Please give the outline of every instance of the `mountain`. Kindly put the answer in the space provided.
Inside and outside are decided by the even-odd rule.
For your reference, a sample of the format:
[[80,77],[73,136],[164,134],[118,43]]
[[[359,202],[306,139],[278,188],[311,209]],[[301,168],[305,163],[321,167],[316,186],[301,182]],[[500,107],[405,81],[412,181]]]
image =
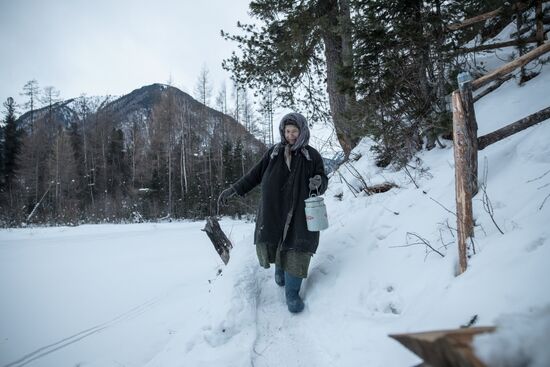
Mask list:
[[36,121],[43,119],[49,118],[57,125],[65,127],[69,127],[72,122],[78,121],[79,117],[77,110],[77,100],[74,98],[54,103],[51,107],[47,106],[34,110],[31,114],[31,110],[26,112],[18,118],[17,122],[20,127],[26,130],[31,130],[31,120]]
[[[137,121],[140,127],[147,129],[156,111],[160,111],[163,101],[163,97],[169,96],[173,98],[171,114],[172,122],[179,123],[184,127],[198,127],[205,132],[227,134],[224,140],[235,141],[240,138],[244,145],[256,153],[265,149],[265,145],[251,134],[239,123],[232,117],[202,104],[186,93],[175,87],[156,83],[151,85],[144,86],[115,99],[111,96],[74,98],[55,103],[51,107],[47,106],[33,111],[34,124],[38,121],[48,119],[57,125],[67,128],[73,123],[83,123],[99,118],[106,118],[111,121],[113,128],[123,130],[126,142],[131,130]],[[18,122],[19,126],[29,131],[31,127],[31,112],[29,111],[19,117]],[[214,129],[207,129],[206,125],[214,126]]]

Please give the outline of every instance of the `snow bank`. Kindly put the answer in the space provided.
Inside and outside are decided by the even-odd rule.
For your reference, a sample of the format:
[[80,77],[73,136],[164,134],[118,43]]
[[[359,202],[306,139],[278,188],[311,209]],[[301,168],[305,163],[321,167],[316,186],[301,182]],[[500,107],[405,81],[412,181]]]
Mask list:
[[550,350],[548,346],[550,342],[550,306],[528,313],[503,315],[496,320],[497,331],[493,333],[484,335],[477,336],[474,341],[475,350],[480,359],[490,367],[515,367],[519,366],[532,367],[547,367],[550,360]]

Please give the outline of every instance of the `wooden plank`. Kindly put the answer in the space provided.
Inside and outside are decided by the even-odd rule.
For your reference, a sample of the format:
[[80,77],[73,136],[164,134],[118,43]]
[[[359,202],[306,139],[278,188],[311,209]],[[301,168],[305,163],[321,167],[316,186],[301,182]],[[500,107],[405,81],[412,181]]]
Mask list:
[[472,342],[474,336],[495,331],[495,327],[477,327],[473,328],[434,331],[415,333],[396,334],[388,335],[399,342],[418,356],[423,359],[426,365],[434,367],[485,367],[485,365],[478,359],[473,351]]

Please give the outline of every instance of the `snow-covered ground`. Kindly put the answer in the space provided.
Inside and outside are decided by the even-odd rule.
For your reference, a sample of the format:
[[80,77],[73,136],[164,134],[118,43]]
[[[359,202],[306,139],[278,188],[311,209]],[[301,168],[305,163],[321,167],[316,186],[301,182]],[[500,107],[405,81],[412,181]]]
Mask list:
[[[90,225],[71,227],[3,230],[0,234],[0,366],[74,366],[78,365],[115,366],[141,366],[156,355],[172,337],[189,327],[209,301],[210,281],[215,280],[220,265],[218,256],[201,229],[205,224],[180,222],[167,224],[105,225]],[[241,233],[249,233],[250,224],[237,222],[225,224],[235,240],[239,242]]]
[[[0,366],[271,366],[410,366],[420,361],[387,334],[461,327],[477,316],[476,326],[499,325],[499,334],[476,339],[479,355],[489,362],[541,367],[550,365],[550,355],[544,350],[550,342],[550,153],[550,120],[488,147],[479,154],[480,180],[484,185],[502,235],[483,206],[483,190],[474,199],[476,254],[471,257],[468,272],[455,277],[457,257],[453,159],[452,145],[420,154],[409,174],[375,167],[366,138],[353,154],[363,156],[352,164],[369,185],[390,181],[400,186],[385,193],[368,196],[362,193],[355,196],[341,177],[354,187],[360,185],[351,168],[342,167],[331,179],[326,199],[331,227],[322,233],[319,251],[312,260],[310,275],[301,289],[307,307],[302,314],[292,315],[286,309],[283,289],[275,285],[272,271],[258,267],[252,242],[253,224],[225,219],[220,223],[235,245],[228,267],[223,265],[202,229],[202,222],[13,229],[0,231]],[[475,104],[480,136],[550,105],[550,65],[537,77],[521,88],[512,80]],[[421,238],[444,256],[419,243]]]

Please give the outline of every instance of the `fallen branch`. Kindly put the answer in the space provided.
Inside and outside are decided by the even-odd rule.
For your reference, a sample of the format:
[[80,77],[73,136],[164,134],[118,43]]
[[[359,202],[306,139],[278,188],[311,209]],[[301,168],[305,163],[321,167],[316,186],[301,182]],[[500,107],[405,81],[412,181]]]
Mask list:
[[37,209],[44,199],[46,195],[49,191],[51,187],[53,180],[48,186],[47,190],[45,192],[37,204],[36,204],[31,212],[27,218],[27,222],[29,222],[32,217]]
[[409,171],[407,167],[407,164],[406,166],[405,164],[404,169],[407,175],[411,180],[417,189],[419,188],[419,186],[416,182],[414,178],[413,178],[411,173]]
[[545,203],[548,199],[549,197],[550,199],[550,194],[548,194],[545,198],[542,203],[538,209],[541,210],[542,210],[543,207]]
[[375,185],[364,188],[368,195],[372,195],[373,194],[386,192],[393,188],[397,188],[399,186],[391,182],[386,182],[384,183]]
[[549,173],[550,173],[550,170],[547,171],[543,174],[540,176],[533,179],[527,181],[526,183],[530,183],[538,180],[543,178],[544,177]]
[[341,174],[339,170],[337,171],[342,181],[346,184],[348,188],[354,196],[355,197],[357,197],[357,193],[359,193],[359,191],[348,182],[345,177]]
[[426,191],[422,191],[423,193],[423,194],[427,195],[429,199],[430,199],[436,203],[448,212],[452,214],[456,217],[457,215],[456,213],[452,211],[447,208],[442,204],[428,195]]
[[[431,245],[427,240],[423,238],[419,235],[415,233],[409,232],[407,232],[406,237],[407,243],[406,245],[390,246],[390,248],[408,247],[422,244],[438,254],[442,257],[444,257],[444,254],[443,254],[432,246]],[[409,243],[409,236],[415,237],[420,242],[417,242]]]
[[482,201],[484,209],[489,215],[492,221],[499,232],[504,235],[504,233],[496,222],[494,215],[494,210],[491,202],[487,193],[487,183],[488,169],[488,165],[487,158],[485,158],[484,173],[482,182],[479,184],[483,194]]

